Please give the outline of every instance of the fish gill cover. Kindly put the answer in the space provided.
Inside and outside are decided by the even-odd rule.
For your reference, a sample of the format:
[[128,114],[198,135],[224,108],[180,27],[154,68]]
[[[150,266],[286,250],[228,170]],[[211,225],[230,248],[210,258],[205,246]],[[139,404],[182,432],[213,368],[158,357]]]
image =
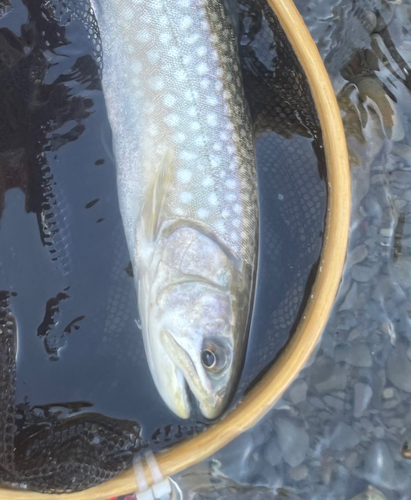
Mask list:
[[[185,422],[172,415],[156,393],[147,366],[139,328],[132,272],[118,207],[110,132],[100,83],[103,53],[98,27],[88,0],[15,0],[0,3],[0,77],[3,92],[0,98],[0,325],[0,481],[42,492],[79,491],[111,478],[130,465],[134,454],[144,447],[160,449],[202,430],[209,423],[195,413]],[[264,1],[239,0],[237,14],[239,47],[244,85],[254,127],[260,210],[260,248],[255,310],[237,401],[275,357],[294,330],[315,274],[322,243],[326,203],[326,192],[321,134],[309,89],[299,64],[275,16]]]

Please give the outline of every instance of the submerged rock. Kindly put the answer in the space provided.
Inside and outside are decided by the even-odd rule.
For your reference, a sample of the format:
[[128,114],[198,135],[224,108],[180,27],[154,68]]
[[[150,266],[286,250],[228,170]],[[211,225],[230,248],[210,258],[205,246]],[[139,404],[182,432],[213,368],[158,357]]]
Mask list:
[[393,354],[388,358],[387,363],[387,374],[388,378],[396,387],[405,391],[411,394],[411,363],[406,354],[401,348],[397,348]]
[[275,421],[275,425],[279,443],[284,459],[290,466],[295,467],[303,463],[309,447],[309,437],[306,431],[298,421],[284,416],[278,416]]
[[361,383],[360,382],[355,384],[354,389],[354,408],[353,413],[355,418],[359,418],[363,413],[366,408],[367,408],[372,396],[373,391],[371,387],[367,384]]

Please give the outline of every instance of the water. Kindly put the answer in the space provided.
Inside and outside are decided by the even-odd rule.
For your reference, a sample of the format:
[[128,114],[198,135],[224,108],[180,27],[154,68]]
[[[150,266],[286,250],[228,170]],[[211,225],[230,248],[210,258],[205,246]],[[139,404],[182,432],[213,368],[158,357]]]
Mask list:
[[210,459],[175,478],[183,486],[187,484],[187,498],[199,500],[212,497],[211,477],[220,474],[229,476],[223,482],[237,481],[237,498],[247,498],[243,485],[254,485],[257,498],[263,486],[270,489],[267,497],[307,500],[405,500],[411,498],[411,466],[409,449],[411,440],[411,307],[411,204],[411,149],[410,134],[411,114],[410,85],[411,41],[411,1],[353,0],[310,1],[296,0],[297,4],[326,64],[341,108],[350,154],[353,201],[349,249],[344,275],[331,317],[320,343],[304,370],[271,411],[260,423]]
[[[143,442],[158,450],[208,426],[195,412],[189,422],[180,421],[168,410],[156,391],[147,366],[139,326],[133,279],[118,207],[110,129],[100,82],[99,39],[95,32],[90,33],[77,17],[64,11],[62,16],[51,7],[62,3],[36,0],[14,0],[9,4],[0,1],[0,74],[2,93],[0,101],[0,289],[8,293],[9,307],[17,323],[17,357],[15,399],[18,430],[25,440],[30,425],[70,420],[80,415],[100,414],[109,419],[124,419],[141,425]],[[259,268],[255,311],[245,365],[236,400],[240,398],[265,368],[271,364],[294,330],[312,283],[321,249],[326,202],[326,193],[321,136],[304,81],[290,94],[291,78],[287,70],[291,56],[286,50],[271,45],[273,39],[269,21],[259,7],[244,0],[241,4],[240,25],[241,56],[244,63],[244,79],[256,132],[256,147],[261,215]],[[277,64],[271,59],[278,53]]]

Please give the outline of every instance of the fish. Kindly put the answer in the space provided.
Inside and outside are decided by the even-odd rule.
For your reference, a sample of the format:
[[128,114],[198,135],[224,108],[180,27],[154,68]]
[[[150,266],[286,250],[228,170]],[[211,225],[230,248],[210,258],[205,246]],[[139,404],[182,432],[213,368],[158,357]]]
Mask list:
[[221,416],[232,401],[244,361],[254,295],[258,248],[258,196],[252,125],[243,87],[236,37],[232,22],[234,12],[228,12],[220,0],[132,0],[92,0],[91,4],[99,26],[103,58],[102,85],[113,136],[114,155],[116,160],[118,200],[134,275],[141,326],[147,362],[156,388],[168,408],[183,420],[189,418],[195,404],[206,419],[212,420]]

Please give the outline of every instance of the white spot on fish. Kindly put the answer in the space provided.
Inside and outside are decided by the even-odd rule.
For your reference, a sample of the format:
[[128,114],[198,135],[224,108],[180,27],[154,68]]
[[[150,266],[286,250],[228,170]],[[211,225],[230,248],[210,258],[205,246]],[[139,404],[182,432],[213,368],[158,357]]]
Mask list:
[[203,179],[202,183],[203,187],[208,187],[212,185],[213,185],[213,178],[209,176],[207,176]]
[[178,171],[177,176],[180,182],[184,184],[190,182],[190,181],[192,177],[192,173],[190,170],[186,169],[182,169]]
[[241,226],[241,222],[240,219],[234,219],[232,222],[233,227],[238,228]]
[[226,209],[223,209],[223,210],[221,214],[222,217],[226,219],[227,218],[230,216],[230,212]]
[[191,124],[191,128],[193,131],[197,131],[201,129],[201,125],[200,123],[195,121]]
[[188,16],[184,16],[180,24],[183,29],[187,29],[191,27],[193,23],[193,20]]
[[159,25],[164,27],[167,26],[168,23],[167,16],[163,15],[159,15],[157,19],[158,19],[158,23]]
[[168,48],[168,55],[172,58],[177,58],[179,53],[177,46],[174,46],[174,45]]
[[178,133],[174,134],[173,139],[177,144],[180,144],[184,142],[186,138],[185,134],[181,132],[176,132]]
[[180,69],[177,69],[174,74],[175,77],[177,81],[182,82],[186,80],[187,78],[187,76],[184,70]]
[[218,105],[218,99],[213,95],[208,95],[206,99],[207,104],[211,106],[215,106]]
[[222,221],[218,221],[214,223],[213,226],[216,231],[220,233],[224,233],[225,231],[224,223]]
[[180,155],[180,158],[185,161],[192,161],[197,159],[197,154],[194,153],[190,151],[184,150],[186,151],[182,151]]
[[148,128],[149,135],[153,137],[157,136],[159,132],[158,126],[154,124],[150,124]]
[[131,69],[133,73],[138,74],[141,72],[142,68],[142,64],[138,61],[134,61],[131,66]]
[[207,53],[207,48],[204,46],[200,46],[197,50],[197,55],[201,57],[205,56]]
[[121,10],[121,12],[123,19],[127,20],[131,20],[133,18],[134,14],[134,12],[132,8],[128,7],[123,7]]
[[223,151],[222,150],[222,144],[220,143],[214,143],[213,146],[213,150],[217,152]]
[[209,125],[213,127],[217,126],[218,124],[218,118],[217,114],[213,113],[209,113],[211,114],[208,114],[206,120],[208,124]]
[[182,61],[184,65],[189,65],[191,63],[192,59],[193,59],[191,55],[186,54],[182,57]]
[[204,63],[200,63],[197,67],[197,72],[199,75],[203,75],[208,73],[209,69],[207,64],[203,62]]
[[185,90],[184,97],[188,102],[192,102],[193,100],[193,95],[191,91],[192,90],[187,90],[186,92]]
[[176,101],[176,97],[171,94],[165,94],[163,97],[163,102],[166,107],[171,108],[175,105]]
[[197,215],[200,219],[204,219],[207,218],[210,214],[210,213],[207,209],[201,208],[197,211]]
[[177,114],[173,113],[172,113],[166,116],[165,116],[163,120],[165,124],[171,127],[174,127],[178,125],[180,121],[180,118]]
[[154,103],[149,101],[146,104],[145,110],[147,114],[148,115],[152,114],[155,110],[155,106]]
[[228,179],[225,183],[226,187],[230,189],[235,189],[236,185],[236,181],[233,179]]
[[212,81],[208,78],[202,78],[200,82],[200,86],[204,89],[206,89],[210,86],[211,82]]
[[218,168],[221,164],[221,158],[217,156],[211,156],[210,159],[210,164],[212,168]]
[[186,42],[191,45],[197,42],[200,37],[198,34],[192,34],[186,38]]
[[206,141],[205,137],[201,135],[195,138],[194,143],[196,146],[201,147],[205,145]]
[[163,79],[161,77],[157,76],[157,77],[152,78],[149,82],[150,87],[154,90],[157,91],[159,91],[163,89],[165,84]]
[[225,197],[226,201],[231,202],[235,201],[236,199],[236,198],[235,194],[231,193],[228,193]]
[[190,203],[193,199],[193,194],[190,192],[182,192],[180,195],[180,200],[184,203],[186,204]]
[[208,198],[208,201],[210,205],[215,206],[218,204],[218,199],[216,194],[215,193],[211,193]]
[[188,109],[188,115],[191,117],[195,117],[196,115],[196,108],[194,106],[190,106]]
[[171,41],[171,36],[169,33],[165,32],[164,32],[160,34],[159,39],[161,43],[165,45],[169,45]]
[[240,215],[242,212],[241,205],[237,203],[233,205],[233,211],[238,215]]

